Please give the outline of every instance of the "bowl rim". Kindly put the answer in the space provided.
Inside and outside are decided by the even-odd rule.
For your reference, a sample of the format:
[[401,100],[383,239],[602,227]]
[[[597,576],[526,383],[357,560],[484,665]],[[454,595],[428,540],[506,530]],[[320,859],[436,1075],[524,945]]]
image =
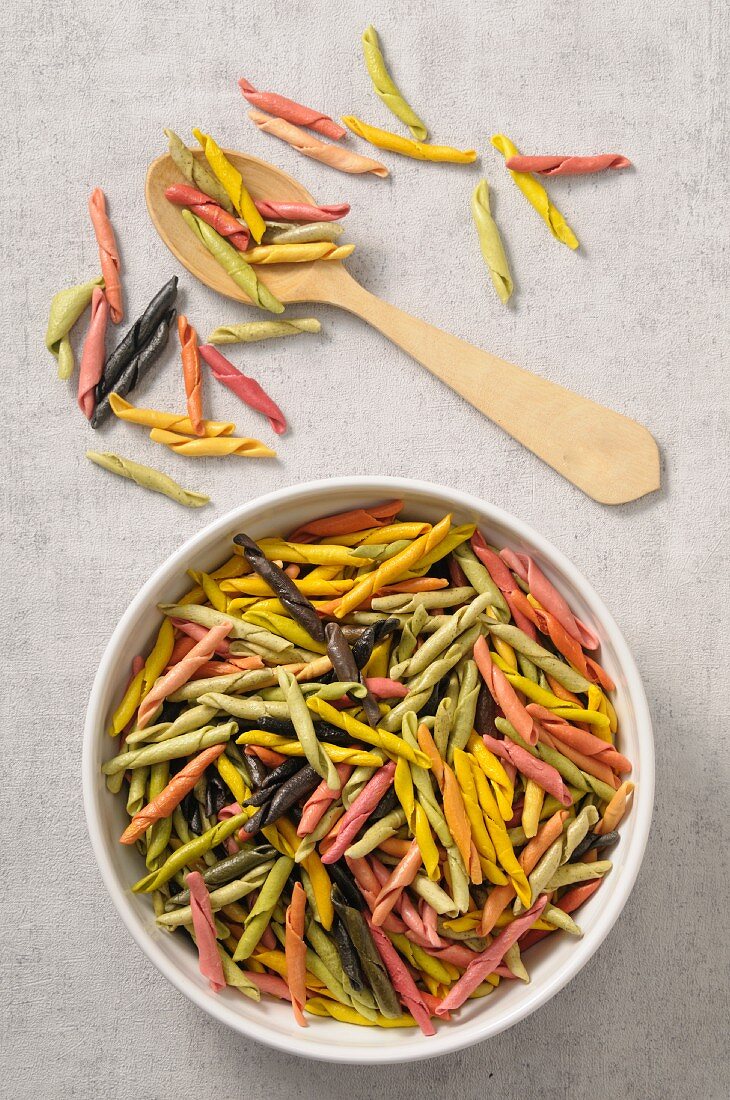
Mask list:
[[[600,596],[573,563],[541,534],[515,515],[468,492],[424,480],[388,476],[354,475],[304,482],[263,494],[224,513],[193,535],[159,565],[137,592],[118,621],[106,645],[91,688],[84,727],[82,758],[82,789],[87,828],[102,880],[127,930],[152,963],[181,992],[206,1013],[246,1037],[283,1052],[319,1061],[346,1064],[390,1064],[442,1056],[471,1046],[508,1029],[545,1004],[579,973],[607,936],[627,902],[642,863],[651,824],[654,796],[655,760],[652,721],[640,674],[626,641]],[[114,870],[101,829],[101,809],[93,762],[95,742],[105,717],[100,708],[105,680],[113,672],[119,640],[129,625],[146,607],[153,589],[164,578],[172,577],[182,563],[194,556],[200,545],[236,523],[237,519],[317,492],[349,489],[398,496],[416,493],[449,497],[457,509],[481,513],[506,526],[566,576],[572,576],[594,606],[617,654],[634,711],[637,737],[641,743],[642,779],[633,800],[630,841],[620,882],[584,937],[575,943],[569,963],[542,981],[519,1005],[492,1019],[489,1014],[467,1026],[444,1030],[424,1044],[412,1033],[403,1033],[403,1042],[363,1049],[332,1045],[311,1035],[285,1036],[262,1024],[242,1019],[222,1001],[208,996],[204,988],[193,983],[158,946],[132,908]]]

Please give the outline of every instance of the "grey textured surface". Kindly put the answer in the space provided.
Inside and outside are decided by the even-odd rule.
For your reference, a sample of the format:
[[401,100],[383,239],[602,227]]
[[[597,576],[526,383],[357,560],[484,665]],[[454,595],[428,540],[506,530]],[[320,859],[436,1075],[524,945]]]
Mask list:
[[[503,4],[321,1],[199,6],[164,0],[29,4],[23,0],[5,10],[0,68],[4,121],[1,327],[6,418],[1,474],[6,563],[2,571],[4,731],[0,866],[1,1094],[20,1097],[306,1096],[351,1098],[616,1096],[720,1099],[728,974],[723,892],[727,883],[727,757],[723,682],[727,644],[727,385],[722,363],[728,238],[722,150],[728,24],[721,3],[504,0]],[[538,1014],[485,1045],[417,1068],[331,1068],[272,1053],[212,1023],[159,976],[120,926],[91,856],[81,806],[79,741],[89,684],[111,628],[144,579],[183,539],[241,500],[295,481],[355,471],[422,476],[483,495],[532,523],[569,555],[607,600],[636,655],[654,713],[658,754],[656,817],[643,870],[619,924],[582,974]],[[55,289],[90,277],[98,267],[85,204],[92,185],[104,186],[123,251],[127,312],[132,318],[176,267],[147,220],[142,193],[146,164],[163,149],[163,124],[186,134],[197,124],[297,175],[320,201],[352,201],[347,233],[359,246],[349,268],[367,287],[416,314],[648,423],[663,449],[664,488],[649,499],[610,511],[582,496],[364,325],[333,310],[318,309],[325,333],[236,352],[292,417],[277,462],[183,460],[156,450],[141,431],[116,423],[94,438],[42,344],[48,304]],[[401,85],[439,140],[480,149],[483,163],[469,168],[429,166],[390,157],[392,180],[345,177],[303,158],[249,126],[235,81],[241,75],[336,114],[352,111],[379,125],[398,127],[371,91],[359,55],[358,36],[369,19],[379,28]],[[527,152],[625,152],[637,169],[550,186],[583,246],[576,256],[553,240],[509,180],[487,137],[503,129]],[[469,218],[468,195],[482,172],[489,177],[518,287],[512,308],[502,308],[487,280]],[[206,511],[187,512],[87,464],[85,448],[111,449],[160,466],[214,499]],[[202,332],[246,313],[182,276],[182,304]],[[161,368],[137,396],[160,408],[180,405],[179,369],[171,346]],[[236,418],[241,432],[271,437],[264,421],[211,384],[210,413]]]

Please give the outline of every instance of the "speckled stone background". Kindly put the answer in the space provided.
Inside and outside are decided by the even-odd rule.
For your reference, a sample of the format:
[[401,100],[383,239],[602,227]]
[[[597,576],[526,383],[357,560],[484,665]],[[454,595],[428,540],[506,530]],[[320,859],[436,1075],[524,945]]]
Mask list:
[[[727,249],[725,83],[728,67],[726,8],[719,1],[563,0],[349,2],[345,0],[194,4],[169,0],[49,0],[41,6],[20,0],[4,9],[0,57],[3,121],[0,330],[5,424],[0,475],[6,563],[0,576],[4,628],[0,878],[0,1093],[15,1098],[316,1097],[321,1100],[613,1097],[721,1100],[726,1073],[728,770],[725,692],[728,595],[726,314]],[[80,788],[81,729],[90,682],[111,629],[139,586],[180,542],[238,502],[294,482],[356,471],[420,476],[478,493],[534,525],[572,558],[605,598],[634,650],[653,707],[658,757],[656,816],[642,873],[618,925],[585,970],[542,1010],[509,1032],[462,1054],[403,1068],[329,1067],[274,1053],[214,1024],[160,977],[121,926],[101,883],[87,840]],[[94,184],[105,188],[123,252],[126,307],[131,319],[173,270],[181,274],[181,303],[203,333],[246,312],[195,284],[174,262],[149,225],[142,196],[146,165],[164,149],[163,125],[187,135],[194,124],[297,175],[320,201],[352,201],[347,234],[359,245],[349,268],[368,288],[433,323],[648,423],[663,450],[663,490],[632,505],[611,509],[595,504],[533,458],[364,324],[333,309],[318,309],[324,333],[235,352],[292,417],[277,462],[183,460],[157,450],[141,431],[116,423],[94,437],[43,345],[48,302],[56,288],[91,277],[98,265],[85,202]],[[378,27],[400,84],[439,140],[481,150],[481,165],[439,167],[385,156],[394,171],[389,181],[339,175],[252,129],[235,81],[240,75],[338,115],[352,111],[383,127],[395,123],[371,91],[360,57],[358,36],[369,19]],[[551,184],[551,193],[583,242],[577,255],[555,242],[508,178],[487,137],[503,129],[527,152],[625,152],[636,170]],[[214,499],[208,510],[190,513],[93,468],[83,456],[90,446],[158,464]],[[509,308],[501,307],[486,276],[470,221],[468,195],[482,173],[490,179],[518,290]],[[179,368],[172,343],[161,368],[139,388],[138,397],[163,408],[181,404]],[[269,435],[264,421],[212,384],[205,396],[212,414],[234,417],[243,433]]]

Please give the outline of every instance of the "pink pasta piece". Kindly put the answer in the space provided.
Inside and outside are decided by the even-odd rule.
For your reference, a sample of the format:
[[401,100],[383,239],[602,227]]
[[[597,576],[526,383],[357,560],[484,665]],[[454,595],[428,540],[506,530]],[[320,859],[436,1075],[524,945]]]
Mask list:
[[578,175],[595,173],[610,169],[621,169],[629,167],[631,163],[626,157],[615,154],[603,154],[587,156],[513,156],[506,159],[506,167],[511,171],[536,174],[544,176]]
[[556,739],[587,756],[595,757],[614,770],[623,773],[630,772],[632,768],[631,761],[609,744],[587,731],[577,728],[539,704],[531,703],[525,709]]
[[258,211],[265,220],[276,221],[305,222],[326,222],[335,221],[346,216],[350,209],[350,204],[345,203],[326,205],[316,205],[298,202],[282,202],[266,200],[255,200],[255,205]]
[[383,921],[395,906],[404,891],[414,880],[418,871],[422,864],[422,857],[417,841],[413,840],[407,853],[393,869],[387,880],[383,885],[375,901],[375,907],[372,914],[372,923],[378,926],[382,925]]
[[520,746],[508,740],[501,741],[485,733],[482,738],[487,748],[501,759],[507,759],[526,777],[533,780],[548,793],[552,795],[564,806],[572,805],[572,798],[559,773],[553,766],[538,758],[534,757]]
[[281,118],[274,118],[256,109],[248,112],[249,117],[260,130],[273,135],[288,143],[304,155],[344,172],[352,174],[373,174],[382,178],[389,176],[389,169],[380,162],[356,153],[349,149],[323,142]]
[[[387,922],[391,920],[396,911],[406,928],[417,938],[419,942],[425,943],[427,939],[427,933],[421,917],[407,893],[402,892],[398,898],[394,907],[394,911],[386,916],[382,926],[386,930],[390,930]],[[390,876],[388,868],[375,856],[371,856],[371,862],[372,868],[379,885],[378,893],[386,886]],[[370,908],[372,913],[377,899],[377,893]]]
[[375,945],[389,975],[394,988],[404,1006],[415,1019],[424,1035],[429,1036],[435,1034],[435,1028],[430,1018],[431,1013],[405,964],[385,934],[365,914]]
[[247,970],[243,972],[258,988],[261,992],[269,994],[283,1000],[292,1001],[292,996],[286,981],[282,978],[276,975],[269,973],[259,973]]
[[103,290],[95,286],[92,296],[90,321],[81,357],[78,386],[78,404],[87,419],[91,420],[96,404],[95,389],[102,375],[106,356],[105,349],[105,338],[109,315],[109,304]]
[[334,791],[329,788],[325,780],[317,787],[304,805],[300,821],[297,827],[297,835],[303,837],[310,834],[333,802],[340,797],[340,791],[351,775],[353,766],[345,764],[337,764],[336,769],[340,783],[340,790]]
[[524,596],[508,569],[498,554],[489,548],[480,532],[476,531],[471,540],[471,546],[475,554],[488,571],[494,582],[503,594],[508,605],[516,625],[533,640],[537,640],[537,632],[533,623],[516,604],[516,600]]
[[[208,632],[207,628],[201,625],[184,620],[173,618],[171,621],[173,626],[196,641],[200,641],[206,636]],[[220,640],[215,649],[215,653],[223,657],[228,657],[230,654],[230,646],[225,638]]]
[[528,911],[507,925],[484,951],[475,956],[460,979],[455,983],[436,1009],[436,1014],[441,1016],[460,1007],[488,975],[498,966],[507,950],[532,926],[542,913],[548,900],[547,895],[542,894]]
[[210,629],[206,634],[182,660],[156,682],[140,704],[137,718],[138,728],[142,729],[148,724],[162,702],[170,695],[193,677],[198,668],[210,660],[220,640],[225,637],[231,628],[232,623],[225,621]]
[[492,661],[486,639],[481,635],[474,644],[474,659],[485,682],[494,700],[517,731],[529,744],[534,745],[537,740],[537,732],[534,727],[533,719],[519,699],[514,689],[500,669]]
[[115,235],[106,210],[106,199],[103,191],[99,188],[95,188],[89,200],[89,211],[97,242],[106,295],[109,304],[111,319],[116,325],[123,319],[123,311],[120,272],[120,260]]
[[421,916],[426,934],[426,938],[432,947],[441,947],[445,945],[446,941],[439,936],[437,928],[438,922],[438,915],[433,907],[424,900],[422,900],[419,907]]
[[208,892],[200,872],[194,871],[186,875],[185,881],[190,893],[190,902],[194,929],[199,958],[199,968],[202,975],[207,978],[214,993],[220,992],[226,985],[222,964],[217,947],[215,922]]
[[385,765],[379,768],[350,806],[338,823],[338,831],[335,840],[321,860],[325,864],[333,863],[343,855],[360,829],[364,824],[383,796],[392,784],[396,765],[392,760]]
[[255,380],[246,376],[236,368],[212,345],[205,344],[199,347],[200,354],[212,371],[214,377],[234,393],[246,404],[267,416],[274,431],[281,435],[286,429],[287,423],[283,413]]
[[216,202],[204,193],[186,184],[173,184],[165,190],[165,197],[175,205],[186,206],[214,229],[240,251],[246,251],[250,241],[250,229],[226,211]]
[[316,131],[333,140],[340,140],[348,132],[329,116],[309,108],[276,93],[257,91],[251,83],[242,78],[237,82],[244,97],[251,105],[296,125],[303,126]]
[[[353,859],[346,857],[347,864],[356,880],[361,893],[371,913],[375,904],[375,899],[381,886],[365,858]],[[381,927],[386,931],[404,934],[406,931],[406,925],[392,913],[386,919]]]
[[365,678],[365,685],[373,696],[380,699],[397,698],[405,698],[408,694],[408,688],[403,684],[388,678],[375,677]]
[[600,640],[594,631],[580,621],[572,612],[566,601],[531,558],[525,554],[517,554],[506,547],[499,555],[512,571],[528,584],[531,594],[563,627],[580,645],[592,651],[599,647]]

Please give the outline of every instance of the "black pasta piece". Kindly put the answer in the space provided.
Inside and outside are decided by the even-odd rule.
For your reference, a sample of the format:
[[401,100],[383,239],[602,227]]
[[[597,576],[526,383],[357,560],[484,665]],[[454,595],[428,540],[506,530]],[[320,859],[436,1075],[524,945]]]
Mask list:
[[200,807],[193,789],[185,795],[180,804],[182,812],[191,832],[198,836],[202,834],[203,830]]
[[90,422],[92,428],[97,429],[109,415],[111,411],[109,396],[112,392],[123,397],[134,389],[140,380],[144,376],[157,360],[166,346],[168,341],[170,327],[176,311],[172,309],[163,318],[146,344],[126,366],[111,388],[97,404],[94,414]]
[[175,703],[165,700],[159,715],[156,720],[156,723],[174,722],[187,705],[187,703]]
[[331,893],[333,904],[338,917],[342,920],[360,961],[365,978],[373,993],[381,1013],[389,1018],[399,1018],[402,1014],[400,1003],[385,966],[374,942],[366,921],[362,913],[348,904],[346,899],[338,886],[334,883]]
[[497,706],[485,684],[482,684],[477,701],[474,722],[474,730],[479,734],[494,734],[495,724],[495,720],[499,713]]
[[269,771],[256,755],[246,756],[246,763],[254,785],[256,788],[261,787]]
[[569,862],[575,862],[581,858],[586,852],[593,848],[600,850],[614,844],[619,838],[619,833],[617,829],[602,835],[589,832],[577,846],[569,858]]
[[[225,856],[217,863],[203,872],[203,880],[208,888],[215,888],[235,879],[242,877],[249,871],[267,861],[276,858],[277,852],[271,845],[263,844],[251,850],[242,850],[230,856]],[[190,892],[186,889],[180,891],[175,897],[175,904],[180,905],[189,903]],[[176,906],[168,904],[167,909],[172,909]]]
[[209,768],[206,773],[206,787],[205,812],[208,817],[215,817],[223,807],[228,804],[230,800],[227,787],[219,775],[217,771]]
[[[328,655],[332,663],[334,671],[342,682],[363,682],[352,652],[339,624],[335,622],[329,622],[325,627],[325,635]],[[380,711],[376,700],[368,691],[362,702],[362,706],[369,725],[374,728],[378,725],[380,718]],[[360,701],[355,697],[349,696],[355,703]]]
[[299,590],[291,578],[277,565],[267,559],[255,541],[243,532],[233,537],[233,542],[244,548],[244,556],[254,570],[273,590],[281,602],[290,612],[293,618],[318,642],[324,642],[324,629],[313,605]]
[[370,825],[384,817],[399,805],[399,800],[392,786],[385,793],[369,816],[365,825],[367,829]]
[[[241,731],[255,729],[278,734],[293,740],[297,739],[296,729],[290,720],[265,716],[256,721],[239,721],[238,726]],[[318,739],[328,743],[343,746],[349,746],[352,740],[350,735],[327,722],[320,720],[314,720],[314,726]]]
[[372,654],[374,648],[387,637],[401,627],[400,620],[394,617],[390,617],[379,621],[366,628],[352,647],[353,656],[358,669],[362,669],[366,665]]
[[365,902],[355,879],[343,859],[341,859],[327,866],[328,873],[333,882],[337,885],[348,904],[357,909],[361,910],[365,907]]
[[348,978],[353,989],[359,992],[365,988],[365,980],[357,953],[344,925],[337,916],[332,925],[332,936],[344,971]]
[[140,316],[127,331],[117,346],[109,355],[104,366],[102,377],[96,387],[96,402],[100,402],[114,388],[117,381],[133,359],[139,354],[151,339],[165,315],[169,313],[176,300],[178,281],[177,276],[173,276],[157,293]]
[[271,799],[254,814],[245,825],[246,832],[252,834],[267,825],[272,824],[287,813],[291,806],[301,798],[311,793],[320,782],[320,777],[310,765],[305,765],[301,770],[275,790]]
[[256,791],[247,799],[242,804],[243,807],[261,807],[272,800],[276,787],[270,788],[261,787]]
[[281,783],[290,778],[306,765],[306,761],[299,757],[290,757],[281,764],[276,767],[267,775],[262,784],[262,789],[265,790],[279,786]]

